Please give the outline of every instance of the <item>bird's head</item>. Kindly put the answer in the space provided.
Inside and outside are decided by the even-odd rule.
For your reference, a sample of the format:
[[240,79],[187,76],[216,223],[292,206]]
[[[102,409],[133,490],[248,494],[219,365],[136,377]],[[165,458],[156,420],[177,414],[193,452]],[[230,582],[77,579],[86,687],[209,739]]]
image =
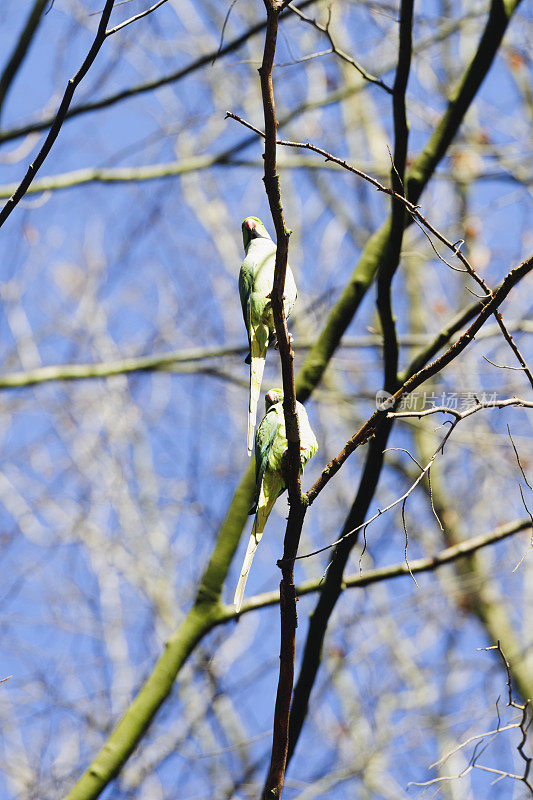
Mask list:
[[242,224],[243,241],[244,249],[246,250],[251,240],[257,238],[265,238],[269,239],[271,238],[262,222],[259,218],[251,216],[245,219]]
[[265,396],[265,408],[267,413],[271,406],[277,403],[282,402],[284,397],[283,390],[278,388],[274,388],[269,390]]

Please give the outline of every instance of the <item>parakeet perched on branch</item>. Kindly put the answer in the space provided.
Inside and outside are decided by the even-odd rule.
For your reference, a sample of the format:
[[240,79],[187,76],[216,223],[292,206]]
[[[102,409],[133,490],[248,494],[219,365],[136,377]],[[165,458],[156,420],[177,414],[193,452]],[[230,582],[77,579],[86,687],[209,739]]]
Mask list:
[[[246,360],[250,365],[250,378],[247,442],[248,456],[252,454],[257,405],[260,392],[267,348],[270,340],[274,338],[275,328],[270,297],[273,287],[276,247],[261,220],[255,217],[248,217],[242,222],[243,241],[245,252],[245,258],[241,266],[239,278],[239,291],[242,309],[250,346],[250,352]],[[284,315],[288,318],[297,296],[297,290],[292,271],[287,264],[284,292]]]
[[[283,409],[283,392],[279,389],[271,389],[265,396],[266,413],[257,430],[255,440],[255,458],[256,486],[254,502],[250,512],[256,514],[248,546],[234,598],[237,613],[241,607],[245,586],[255,552],[262,537],[266,522],[276,500],[285,488],[282,465],[284,454],[288,447]],[[317,451],[318,445],[316,438],[310,426],[307,414],[302,404],[296,402],[299,425],[301,469]]]

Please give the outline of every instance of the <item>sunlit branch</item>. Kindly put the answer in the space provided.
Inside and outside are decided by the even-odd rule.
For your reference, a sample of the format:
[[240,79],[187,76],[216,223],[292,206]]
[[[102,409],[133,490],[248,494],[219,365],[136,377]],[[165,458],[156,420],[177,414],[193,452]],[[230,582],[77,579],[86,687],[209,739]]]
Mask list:
[[[390,409],[394,410],[400,401],[402,396],[411,392],[428,379],[439,372],[459,355],[473,340],[475,335],[490,315],[499,307],[514,285],[524,278],[533,268],[533,255],[519,266],[510,271],[497,290],[493,292],[490,300],[485,303],[477,317],[460,337],[447,351],[430,363],[426,365],[404,382],[391,398]],[[370,437],[374,435],[377,427],[387,416],[387,410],[377,410],[348,442],[341,452],[327,464],[319,478],[307,493],[308,501],[310,505],[320,492],[356,448],[367,442]]]
[[[410,782],[408,785],[425,787],[460,779],[476,768],[486,772],[523,783],[533,795],[533,785],[530,781],[529,776],[532,760],[524,750],[529,729],[533,720],[531,716],[531,704],[528,699],[523,705],[515,701],[513,697],[510,666],[504,654],[499,642],[495,645],[485,648],[478,648],[486,651],[497,650],[503,662],[506,671],[508,692],[509,698],[506,706],[521,711],[520,721],[502,725],[498,706],[499,698],[496,702],[496,709],[498,720],[497,728],[470,737],[448,752],[437,762],[433,763],[430,768],[441,766],[449,760],[451,756],[464,749],[476,741],[476,745],[466,767],[457,775],[442,776],[423,782]],[[520,774],[480,764],[479,759],[490,744],[503,733],[510,730],[519,730],[521,737],[516,748],[521,758],[524,762],[524,772]]]
[[135,15],[119,24],[113,28],[107,29],[105,33],[106,37],[111,35],[119,31],[134,22],[150,14],[156,10],[165,3],[168,1],[166,0],[160,0],[147,9]]
[[[252,158],[236,157],[237,149],[243,149],[248,140],[242,147],[232,148],[231,152],[225,151],[210,155],[195,156],[157,164],[131,167],[88,167],[57,174],[44,176],[32,182],[25,194],[29,195],[66,190],[94,183],[109,184],[139,183],[184,175],[202,171],[213,167],[228,168],[250,168],[264,169],[264,162]],[[318,162],[310,158],[292,158],[286,159],[278,159],[278,167],[280,171],[296,169],[315,170],[341,170],[341,166],[333,161],[327,162]],[[486,172],[478,175],[477,180],[515,180],[502,173]],[[16,189],[18,183],[0,184],[0,198],[9,198]],[[439,174],[434,177],[440,180],[449,180],[450,176],[446,174]],[[385,187],[379,190],[390,194],[390,190]],[[369,176],[361,170],[361,176]]]
[[[139,372],[165,372],[178,373],[182,371],[191,372],[188,365],[226,358],[244,357],[249,349],[248,345],[236,344],[218,348],[213,347],[182,349],[169,352],[86,364],[57,364],[21,371],[0,374],[0,390],[4,389],[21,388],[56,381],[68,381],[98,379]],[[406,334],[399,337],[399,344],[406,348],[417,348],[429,344],[434,353],[448,342],[457,340],[457,333],[436,342],[434,336],[423,334]],[[353,337],[345,337],[339,347],[339,351],[354,349],[381,348],[383,339],[380,334],[371,334]],[[517,333],[524,332],[533,334],[533,323],[527,320],[517,320],[512,325],[512,332]],[[304,337],[292,342],[292,348],[296,351],[307,351],[314,345],[316,340]],[[476,336],[476,342],[499,335],[499,330],[495,325],[491,326],[486,325]]]
[[[237,49],[249,39],[266,28],[266,22],[262,20],[224,46],[220,50],[212,51],[196,59],[185,67],[170,74],[159,78],[141,83],[96,101],[80,104],[69,110],[64,119],[68,120],[82,114],[109,107],[114,105],[133,96],[149,92],[168,84],[177,82],[188,75],[209,64],[217,57],[222,56]],[[48,129],[54,121],[54,115],[45,119],[23,125],[17,128],[0,132],[0,142],[10,141],[34,132],[38,132]],[[316,0],[302,0],[299,8],[304,8],[316,2]],[[460,27],[456,22],[454,27],[445,30],[443,35],[447,35]],[[280,16],[281,21],[289,16],[285,13]]]
[[420,473],[416,479],[406,491],[386,506],[378,509],[376,513],[354,528],[345,533],[342,537],[326,545],[307,554],[296,556],[296,560],[305,559],[316,555],[334,547],[351,537],[361,529],[366,529],[374,521],[401,503],[405,502],[422,480],[429,472],[439,453],[443,452],[445,446],[459,422],[469,417],[483,409],[499,409],[514,406],[529,408],[533,408],[533,401],[526,401],[520,398],[514,397],[503,400],[487,401],[480,401],[461,412],[453,408],[445,406],[437,406],[419,411],[399,412],[389,412],[386,417],[390,419],[407,418],[420,418],[437,413],[450,414],[454,419],[426,465],[420,469]]
[[[92,183],[101,183],[105,184],[149,181],[169,177],[182,175],[219,165],[231,163],[229,154],[225,152],[217,155],[197,156],[173,162],[137,167],[101,168],[85,168],[42,178],[34,181],[28,189],[27,194],[33,194],[72,188]],[[17,188],[17,184],[0,185],[0,198],[10,197]]]
[[[433,571],[441,566],[448,564],[467,556],[483,548],[494,544],[516,534],[533,528],[530,519],[523,519],[501,526],[489,533],[470,538],[444,549],[429,557],[411,560],[408,565],[404,562],[388,566],[371,569],[364,572],[346,576],[342,582],[342,589],[360,588],[400,577],[408,577],[411,573],[416,574]],[[279,602],[279,591],[275,591],[257,595],[246,600],[241,607],[240,615],[263,608],[275,605]],[[323,583],[323,577],[306,581],[296,586],[296,593],[299,597],[319,591]],[[226,607],[226,618],[231,619],[235,617],[234,608]]]

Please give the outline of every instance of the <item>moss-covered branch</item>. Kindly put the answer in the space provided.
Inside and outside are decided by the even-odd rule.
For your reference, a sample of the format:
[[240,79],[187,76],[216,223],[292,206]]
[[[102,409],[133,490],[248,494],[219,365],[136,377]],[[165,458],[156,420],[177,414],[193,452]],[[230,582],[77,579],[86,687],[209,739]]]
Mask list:
[[[220,588],[223,584],[238,536],[237,530],[240,523],[237,513],[226,518],[209,565],[204,575],[195,605],[167,643],[164,651],[146,682],[87,771],[68,794],[66,800],[88,800],[98,796],[118,772],[142,736],[159,707],[171,691],[176,675],[198,642],[213,628],[235,619],[237,615],[233,606],[225,606],[220,603]],[[360,588],[413,573],[431,572],[443,565],[465,558],[480,549],[498,542],[530,527],[530,519],[514,521],[487,534],[478,536],[451,546],[431,557],[411,561],[409,567],[405,563],[369,570],[364,573],[346,577],[342,588]],[[278,604],[279,591],[254,596],[243,604],[240,615]],[[235,496],[234,506],[246,514],[248,507],[248,486],[242,483]],[[297,596],[318,592],[323,580],[315,579],[296,586]]]
[[66,797],[66,800],[91,800],[98,797],[103,790],[116,775],[139,741],[159,708],[168,696],[180,669],[198,642],[216,625],[227,618],[220,600],[222,589],[231,561],[238,546],[242,530],[246,521],[254,482],[254,472],[252,464],[245,474],[235,493],[228,513],[220,529],[213,553],[201,580],[195,603],[184,620],[166,644],[164,651],[156,663],[147,680],[93,761]]
[[[179,669],[202,636],[220,622],[223,609],[220,603],[220,592],[247,518],[248,502],[254,485],[251,467],[245,475],[236,493],[218,537],[215,549],[201,584],[194,606],[183,623],[172,637],[149,678],[92,764],[68,796],[68,800],[86,800],[96,798],[114,776],[132,751],[163,701],[168,695]],[[417,200],[457,130],[469,105],[491,64],[512,13],[518,2],[492,4],[502,8],[500,12],[492,10],[479,48],[435,133],[409,173],[410,200]],[[308,355],[296,384],[300,400],[306,399],[315,388],[366,292],[370,286],[385,255],[390,225],[389,220],[370,239],[354,272],[317,342]],[[479,56],[481,46],[484,52]]]
[[[207,367],[201,366],[203,362],[246,355],[249,346],[236,344],[218,348],[211,347],[184,349],[164,353],[133,357],[102,362],[88,363],[59,364],[0,374],[0,390],[28,387],[53,382],[99,379],[141,372],[152,372],[191,373],[195,368],[204,374],[212,374]],[[407,348],[425,347],[412,363],[410,368],[416,371],[448,343],[454,340],[457,334],[481,309],[481,303],[476,302],[464,309],[435,337],[430,334],[403,334],[398,339],[400,346]],[[382,346],[382,337],[376,333],[351,337],[344,337],[340,346],[343,350],[377,348]],[[518,320],[507,327],[513,333],[533,333],[533,322],[526,320]],[[499,327],[486,325],[476,336],[476,342],[499,335]],[[309,350],[317,339],[302,338],[291,344],[295,351]],[[401,377],[402,382],[408,378],[406,374]]]
[[[475,552],[504,540],[518,533],[526,531],[531,528],[531,520],[527,518],[503,525],[488,533],[462,540],[429,557],[410,560],[408,565],[405,561],[397,564],[370,569],[361,573],[345,576],[342,580],[342,589],[363,588],[373,584],[421,573],[433,572],[441,566],[470,558]],[[254,596],[242,605],[240,615],[275,605],[279,602],[279,590]],[[311,579],[296,586],[296,593],[298,597],[318,592],[323,584],[323,577]],[[222,614],[224,620],[234,619],[236,613],[228,606]]]
[[[407,175],[407,197],[411,202],[416,203],[459,128],[469,107],[491,66],[513,13],[521,0],[493,0],[487,22],[475,55],[465,71],[434,133],[410,169]],[[386,259],[391,223],[390,218],[371,236],[349,281],[332,312],[315,346],[311,349],[297,378],[296,385],[298,399],[303,402],[307,399],[321,378],[343,335],[379,269]]]

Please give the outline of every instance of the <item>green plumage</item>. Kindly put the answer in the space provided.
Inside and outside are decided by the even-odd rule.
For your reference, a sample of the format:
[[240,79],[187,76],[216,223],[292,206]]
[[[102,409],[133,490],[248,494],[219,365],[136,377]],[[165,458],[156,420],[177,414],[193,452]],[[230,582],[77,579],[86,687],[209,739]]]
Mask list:
[[[247,578],[256,549],[262,537],[266,522],[277,498],[285,488],[282,466],[284,454],[288,447],[283,410],[283,392],[278,389],[271,389],[265,397],[266,413],[256,432],[255,443],[256,490],[251,514],[255,512],[254,523],[234,598],[236,610],[240,610]],[[300,434],[300,451],[302,472],[305,464],[317,452],[318,443],[310,426],[306,411],[302,404],[296,402]]]
[[[245,252],[245,258],[241,266],[239,277],[239,294],[250,347],[250,353],[246,361],[250,363],[250,380],[247,443],[248,455],[252,454],[256,413],[268,344],[275,334],[275,328],[270,297],[273,287],[276,247],[262,222],[257,217],[248,217],[242,222],[243,241]],[[284,292],[284,307],[285,317],[289,316],[297,296],[297,291],[292,271],[287,264]]]

